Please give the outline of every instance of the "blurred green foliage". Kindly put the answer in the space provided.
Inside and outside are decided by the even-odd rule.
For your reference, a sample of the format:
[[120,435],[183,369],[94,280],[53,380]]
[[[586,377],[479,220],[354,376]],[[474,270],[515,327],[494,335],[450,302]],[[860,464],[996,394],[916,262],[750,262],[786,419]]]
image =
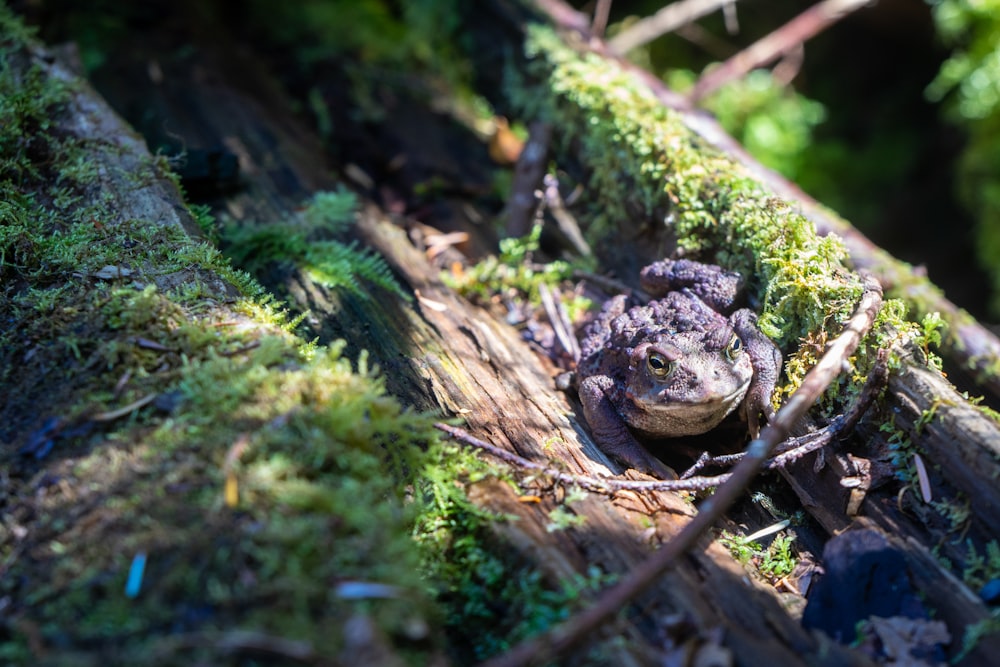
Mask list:
[[926,91],[929,100],[943,102],[950,120],[967,131],[968,142],[959,161],[956,183],[960,199],[976,218],[977,249],[980,263],[991,275],[993,283],[992,311],[1000,314],[1000,0],[929,0],[939,36],[954,50]]
[[302,0],[292,3],[275,3],[264,0],[253,0],[247,4],[247,13],[252,23],[267,27],[269,38],[287,45],[294,45],[298,58],[306,64],[326,59],[333,55],[349,55],[362,66],[375,65],[402,72],[431,71],[450,83],[467,80],[469,73],[468,59],[461,57],[454,41],[450,38],[456,35],[463,15],[455,0],[412,0],[396,5],[379,0]]
[[[826,119],[826,109],[821,103],[807,98],[776,79],[769,70],[759,69],[751,72],[743,79],[730,82],[703,101],[703,106],[714,114],[722,125],[736,138],[763,164],[794,180],[800,175],[807,164],[808,150],[812,143],[813,129]],[[682,92],[691,88],[698,77],[689,70],[671,70],[665,76],[670,87]]]

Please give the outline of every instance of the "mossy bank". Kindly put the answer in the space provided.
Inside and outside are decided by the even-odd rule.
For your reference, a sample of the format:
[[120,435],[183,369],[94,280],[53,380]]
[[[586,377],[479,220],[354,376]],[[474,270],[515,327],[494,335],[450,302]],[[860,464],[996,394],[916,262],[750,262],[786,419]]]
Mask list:
[[335,655],[349,647],[348,628],[369,625],[392,652],[426,656],[441,649],[432,630],[440,621],[420,572],[420,556],[411,539],[415,513],[404,503],[404,490],[423,470],[427,448],[435,440],[430,416],[409,411],[388,395],[363,355],[353,364],[337,345],[317,348],[294,336],[294,326],[247,275],[234,270],[213,246],[190,236],[182,223],[123,215],[122,202],[155,182],[174,189],[160,162],[104,136],[73,131],[87,93],[79,82],[55,76],[40,50],[6,10],[0,10],[0,121],[3,162],[0,166],[0,252],[4,289],[0,306],[4,320],[0,350],[3,390],[4,521],[1,529],[4,618],[0,651],[4,664],[183,664],[262,652],[273,657]]
[[[483,658],[567,615],[583,582],[570,582],[554,592],[536,575],[502,559],[489,542],[488,522],[502,519],[477,510],[465,497],[464,484],[496,473],[475,457],[440,442],[431,415],[408,410],[387,392],[378,371],[363,352],[307,342],[298,335],[297,320],[206,239],[220,230],[203,209],[185,207],[165,160],[151,157],[128,129],[114,123],[80,127],[79,118],[114,119],[83,84],[44,51],[6,8],[0,7],[0,270],[2,277],[0,360],[3,477],[0,660],[6,664],[227,664],[248,658],[281,664],[375,651],[380,664],[435,662],[444,652]],[[326,287],[362,298],[410,299],[375,255],[336,238],[354,219],[357,200],[344,190],[317,194],[296,217],[262,231],[222,230],[231,257],[250,271],[286,262]]]

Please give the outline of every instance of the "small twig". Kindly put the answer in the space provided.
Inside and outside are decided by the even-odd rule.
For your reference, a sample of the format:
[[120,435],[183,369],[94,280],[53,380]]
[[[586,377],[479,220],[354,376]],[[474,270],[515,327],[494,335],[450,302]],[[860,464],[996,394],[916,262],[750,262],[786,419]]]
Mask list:
[[556,295],[543,283],[539,283],[538,287],[540,299],[556,338],[563,349],[574,360],[578,360],[580,356],[579,342],[573,334],[567,313],[561,299]]
[[729,81],[741,78],[754,68],[761,67],[787,53],[832,25],[848,14],[872,2],[872,0],[825,0],[806,10],[784,25],[732,57],[700,78],[690,93],[689,98],[693,104]]
[[530,126],[528,139],[515,165],[510,199],[507,204],[506,217],[506,233],[508,237],[515,238],[526,235],[530,230],[533,223],[537,206],[539,201],[536,193],[540,186],[547,167],[546,159],[549,149],[552,133],[552,125],[541,121],[535,121]]
[[769,457],[772,449],[787,437],[793,427],[838,375],[844,363],[857,347],[865,333],[870,329],[882,302],[880,285],[873,279],[866,276],[864,293],[857,310],[817,364],[807,374],[799,388],[788,400],[758,437],[749,444],[744,458],[714,494],[700,505],[699,512],[677,535],[630,572],[615,585],[605,590],[594,604],[551,630],[519,644],[503,654],[482,664],[486,667],[520,667],[524,665],[549,663],[584,641],[638,595],[647,590],[653,581],[671,568],[722,515],[727,508],[738,498]]
[[590,256],[593,252],[584,237],[577,220],[568,210],[559,192],[558,179],[553,175],[546,173],[543,177],[543,200],[561,233],[566,237],[576,252],[582,256]]
[[219,356],[226,357],[230,357],[235,356],[249,352],[261,346],[260,340],[253,340],[245,345],[229,350],[218,352]]
[[854,428],[888,382],[888,349],[880,349],[877,354],[877,358],[871,373],[857,399],[846,413],[837,417],[827,426],[814,433],[799,437],[789,439],[787,446],[783,444],[779,453],[767,463],[768,468],[774,469],[783,467],[807,454],[820,449]]
[[146,396],[118,409],[111,411],[99,413],[91,417],[91,421],[103,422],[115,420],[143,407],[151,403],[157,398],[158,394],[154,393]]
[[134,344],[143,349],[154,350],[152,351],[168,352],[172,349],[159,343],[142,337],[137,337],[133,339]]
[[591,32],[595,37],[602,38],[606,29],[612,0],[597,0],[594,12],[593,20],[591,26]]
[[599,493],[610,494],[620,491],[700,491],[717,486],[729,478],[726,474],[710,477],[693,477],[683,480],[638,481],[580,475],[568,473],[554,466],[531,461],[490,443],[477,438],[461,428],[439,422],[434,424],[435,427],[462,443],[484,451],[519,469],[534,471],[556,482],[575,486]]
[[174,635],[163,639],[154,646],[153,653],[154,658],[164,659],[175,657],[183,651],[200,648],[206,648],[228,655],[255,654],[300,664],[319,664],[322,657],[309,642],[296,640],[249,630],[234,630],[223,632],[198,632]]
[[573,279],[585,281],[589,282],[607,292],[611,294],[626,294],[632,297],[642,291],[634,288],[619,280],[610,277],[578,270],[574,270],[572,274]]
[[620,54],[624,54],[663,35],[674,31],[734,1],[735,0],[680,0],[668,4],[653,15],[640,20],[608,41],[609,48]]

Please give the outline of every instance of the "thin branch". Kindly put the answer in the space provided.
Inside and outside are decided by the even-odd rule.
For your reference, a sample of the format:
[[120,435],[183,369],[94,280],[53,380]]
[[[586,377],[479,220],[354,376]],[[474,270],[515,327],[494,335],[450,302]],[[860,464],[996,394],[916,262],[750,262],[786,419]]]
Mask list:
[[784,25],[735,55],[719,66],[709,71],[701,77],[688,96],[693,104],[729,81],[741,78],[753,69],[767,64],[788,53],[850,13],[872,2],[872,0],[825,0],[806,10]]
[[572,327],[561,298],[557,298],[544,283],[540,281],[538,288],[540,299],[553,330],[556,339],[562,348],[574,361],[578,361],[580,356],[580,350],[578,341],[572,331]]
[[294,663],[310,665],[323,663],[322,656],[318,654],[310,643],[249,630],[235,630],[221,633],[199,632],[176,635],[164,638],[155,645],[153,652],[155,658],[166,660],[177,657],[185,651],[200,648],[207,648],[225,655],[237,655],[252,654]]
[[609,48],[618,53],[624,54],[635,48],[673,31],[721,8],[735,0],[680,0],[667,5],[653,15],[640,20],[608,41]]
[[597,37],[603,37],[607,26],[612,0],[597,0],[593,20],[591,26],[592,33]]
[[771,450],[788,436],[792,428],[836,377],[865,334],[871,327],[882,301],[880,288],[874,279],[866,277],[866,288],[858,308],[841,333],[814,368],[809,371],[798,389],[781,408],[774,419],[748,447],[744,458],[717,491],[699,507],[699,512],[677,535],[630,572],[620,582],[604,591],[594,604],[548,632],[517,645],[502,655],[483,663],[481,667],[519,667],[550,662],[582,643],[639,594],[648,590],[653,581],[671,568],[687,550],[691,548],[741,494],[769,457]]
[[461,443],[480,449],[505,462],[520,469],[533,471],[561,484],[580,487],[587,490],[610,495],[618,491],[700,491],[717,486],[729,478],[726,474],[709,477],[692,477],[682,480],[670,480],[648,481],[627,480],[571,474],[552,465],[539,463],[524,458],[472,435],[463,429],[440,422],[433,425]]
[[543,188],[542,193],[542,200],[556,223],[557,228],[570,243],[577,254],[586,257],[592,254],[591,248],[585,239],[576,218],[569,212],[559,192],[559,183],[557,178],[550,174],[545,174],[542,179]]
[[506,233],[508,237],[517,238],[525,235],[530,231],[539,201],[537,194],[547,167],[546,157],[548,153],[552,134],[552,125],[538,120],[530,124],[529,137],[520,154],[515,165],[510,199],[507,205],[506,216]]

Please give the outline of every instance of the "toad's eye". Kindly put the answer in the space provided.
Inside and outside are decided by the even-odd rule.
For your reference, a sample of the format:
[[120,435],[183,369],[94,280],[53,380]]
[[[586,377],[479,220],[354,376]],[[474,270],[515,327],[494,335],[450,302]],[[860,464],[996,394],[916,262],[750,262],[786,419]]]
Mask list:
[[656,352],[651,352],[647,358],[647,365],[650,371],[654,376],[662,378],[667,376],[672,369],[673,365],[663,354]]
[[743,350],[743,345],[741,339],[734,333],[725,351],[727,358],[731,361],[735,360]]

